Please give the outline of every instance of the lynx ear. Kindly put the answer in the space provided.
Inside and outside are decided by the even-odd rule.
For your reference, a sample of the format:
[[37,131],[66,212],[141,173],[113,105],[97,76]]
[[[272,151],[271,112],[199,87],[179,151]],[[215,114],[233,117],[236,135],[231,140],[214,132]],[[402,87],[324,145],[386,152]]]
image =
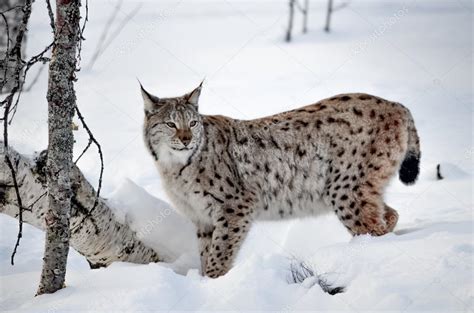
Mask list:
[[201,92],[202,87],[204,80],[203,80],[198,87],[193,90],[193,91],[186,95],[187,99],[188,102],[193,105],[197,108],[198,106],[199,97]]
[[159,105],[159,98],[147,92],[139,81],[141,92],[144,102],[145,111],[147,112],[151,112],[156,109]]

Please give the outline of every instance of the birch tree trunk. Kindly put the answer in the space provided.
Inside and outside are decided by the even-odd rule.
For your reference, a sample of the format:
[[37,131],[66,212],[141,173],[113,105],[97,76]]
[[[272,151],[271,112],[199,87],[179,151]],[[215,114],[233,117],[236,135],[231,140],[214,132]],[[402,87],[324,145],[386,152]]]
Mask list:
[[303,15],[303,23],[302,32],[303,34],[307,33],[307,24],[308,20],[309,6],[309,0],[305,0],[304,2]]
[[330,32],[330,27],[331,17],[333,10],[333,0],[328,0],[327,12],[326,19],[326,24],[324,29],[326,32]]
[[297,0],[289,0],[289,17],[288,26],[286,34],[286,39],[285,37],[286,42],[290,42],[292,37],[292,32],[294,16],[294,11],[295,1]]
[[[70,243],[73,248],[86,258],[93,267],[107,266],[118,261],[144,264],[153,262],[166,261],[174,261],[160,258],[158,252],[148,247],[140,241],[130,227],[117,221],[112,210],[104,200],[100,198],[97,206],[94,211],[90,212],[96,198],[96,192],[77,167],[73,163],[71,173],[72,198],[70,218]],[[17,153],[13,148],[9,147],[8,151],[10,158],[15,166],[15,170],[19,183],[19,191],[24,204],[23,218],[24,222],[43,230],[47,229],[48,204],[47,189],[46,165],[47,153],[43,152],[33,161]],[[17,219],[19,210],[10,169],[5,162],[5,152],[0,150],[0,212]],[[0,148],[4,143],[0,141]]]
[[[21,56],[24,56],[26,37],[26,33],[19,32],[22,28],[26,28],[26,23],[23,22],[25,17],[27,22],[31,11],[23,11],[22,8],[26,2],[25,0],[0,0],[0,12],[5,12],[1,18],[0,16],[0,93],[10,93],[20,78],[20,75],[16,75],[17,68],[22,66],[21,61]],[[18,37],[19,33],[23,34]],[[17,44],[17,40],[21,41]]]
[[37,294],[51,293],[63,288],[65,279],[67,259],[69,248],[71,200],[72,196],[71,183],[71,173],[74,141],[72,129],[72,123],[76,102],[74,87],[74,74],[76,67],[76,48],[79,40],[80,0],[56,0],[55,43],[49,68],[48,97],[48,136],[49,142],[48,147],[47,170],[48,196],[49,210],[46,217],[47,226],[45,248],[41,278]]

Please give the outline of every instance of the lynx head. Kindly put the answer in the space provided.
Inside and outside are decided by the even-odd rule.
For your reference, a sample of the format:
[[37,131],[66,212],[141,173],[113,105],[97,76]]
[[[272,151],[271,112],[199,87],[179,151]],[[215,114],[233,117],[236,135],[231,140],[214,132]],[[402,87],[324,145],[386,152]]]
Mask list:
[[141,85],[141,91],[144,102],[145,115],[144,132],[146,145],[155,159],[161,162],[186,163],[188,159],[199,146],[203,132],[202,117],[198,112],[198,102],[202,86],[202,82],[196,89],[180,97],[166,98],[160,98],[149,93]]

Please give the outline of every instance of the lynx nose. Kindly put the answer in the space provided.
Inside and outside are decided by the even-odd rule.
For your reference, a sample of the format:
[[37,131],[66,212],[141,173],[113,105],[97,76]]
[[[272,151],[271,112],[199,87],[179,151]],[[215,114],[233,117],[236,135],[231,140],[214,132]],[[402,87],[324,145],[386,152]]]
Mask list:
[[188,146],[191,140],[191,136],[183,136],[185,137],[181,137],[180,139],[184,146]]
[[177,135],[179,139],[185,147],[188,146],[191,141],[192,137],[192,135],[190,131],[188,130],[178,130],[178,131]]

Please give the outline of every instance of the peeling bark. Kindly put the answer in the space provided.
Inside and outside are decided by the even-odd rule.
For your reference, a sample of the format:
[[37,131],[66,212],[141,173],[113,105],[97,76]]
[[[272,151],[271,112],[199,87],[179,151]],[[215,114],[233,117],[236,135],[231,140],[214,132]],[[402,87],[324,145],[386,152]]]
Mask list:
[[[157,252],[142,243],[128,225],[117,222],[112,210],[104,199],[100,198],[96,209],[89,215],[91,209],[96,198],[96,193],[94,189],[82,174],[77,166],[73,165],[71,171],[71,186],[72,196],[70,218],[70,245],[88,260],[93,268],[110,265],[111,263],[119,261],[143,264],[162,261],[159,257]],[[48,208],[46,173],[46,151],[42,152],[35,160],[31,160],[17,153],[11,146],[9,150],[10,157],[15,167],[19,184],[19,188],[24,204],[23,218],[24,222],[46,231],[46,219]],[[4,151],[0,151],[0,212],[17,219],[19,210],[12,181],[11,173],[4,161],[5,157]]]

